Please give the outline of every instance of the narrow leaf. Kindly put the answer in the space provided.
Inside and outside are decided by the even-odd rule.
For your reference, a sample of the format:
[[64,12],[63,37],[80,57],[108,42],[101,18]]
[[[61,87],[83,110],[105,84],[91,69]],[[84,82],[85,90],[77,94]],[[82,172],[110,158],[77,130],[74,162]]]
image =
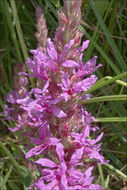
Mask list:
[[94,102],[107,101],[127,101],[127,95],[112,95],[108,96],[103,96],[99,97],[91,98],[87,100],[79,102],[79,103],[83,104],[82,103],[86,104]]
[[107,35],[105,35],[107,39],[109,44],[111,47],[116,59],[123,70],[126,70],[126,65],[116,45],[113,39],[110,35],[110,33],[107,27],[103,21],[103,20],[97,10],[94,4],[94,1],[92,0],[90,0],[90,3],[93,10],[95,14],[98,21],[99,22],[102,29],[105,34],[109,34]]
[[83,92],[83,94],[87,94],[102,87],[105,86],[106,86],[116,81],[117,80],[121,79],[122,78],[127,77],[127,72],[123,72],[125,73],[122,73],[114,77],[112,77],[112,78],[105,81],[105,78],[102,79],[93,85],[90,89],[85,92]]
[[7,173],[4,178],[1,184],[0,185],[1,189],[5,189],[4,188],[10,176],[12,171],[13,165],[11,165],[8,172]]
[[92,121],[95,122],[127,122],[127,117],[108,117],[106,118],[96,118],[96,121]]
[[110,164],[105,164],[104,166],[106,167],[115,173],[119,176],[123,178],[121,179],[125,179],[123,180],[127,181],[127,176],[119,170],[115,168],[115,167]]

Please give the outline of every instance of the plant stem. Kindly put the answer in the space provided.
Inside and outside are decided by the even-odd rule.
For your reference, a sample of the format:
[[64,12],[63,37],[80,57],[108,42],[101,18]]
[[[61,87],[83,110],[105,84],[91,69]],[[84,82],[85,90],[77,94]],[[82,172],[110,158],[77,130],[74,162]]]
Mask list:
[[[22,32],[20,24],[18,17],[17,11],[15,3],[15,1],[10,1],[11,6],[12,8],[12,12],[14,17],[15,25],[16,23],[16,28],[18,36],[22,51],[24,58],[25,62],[28,57],[28,54],[26,45],[24,41]],[[30,78],[32,86],[33,88],[34,86],[34,80],[31,78]],[[29,75],[31,73],[29,69],[30,68],[27,68]]]
[[92,122],[127,122],[127,117],[107,117],[105,118],[96,118],[96,120]]
[[23,54],[25,62],[28,57],[27,48],[24,41],[22,32],[20,24],[18,17],[17,11],[15,3],[15,1],[10,1],[11,7],[12,7],[12,11],[14,19],[16,26],[16,28],[19,40]]
[[90,89],[85,92],[83,92],[83,94],[87,94],[102,87],[105,86],[106,86],[118,80],[119,79],[127,77],[127,72],[124,72],[114,77],[112,77],[112,78],[105,81],[104,82],[105,78],[102,79],[93,85]]
[[123,178],[121,179],[125,179],[123,180],[127,181],[127,177],[124,173],[117,169],[113,166],[110,164],[105,164],[104,167],[106,167],[111,170],[119,176]]
[[20,62],[22,62],[22,58],[20,50],[17,39],[15,31],[13,25],[11,17],[9,10],[10,7],[9,6],[7,0],[4,0],[3,3],[4,8],[6,17],[10,31],[12,40],[14,44],[16,51],[19,63]]
[[103,96],[87,99],[89,100],[79,101],[80,104],[88,104],[93,102],[108,101],[127,101],[127,95],[112,95],[108,96]]
[[101,180],[102,185],[104,189],[105,190],[105,184],[103,172],[102,167],[99,162],[98,164],[98,168]]

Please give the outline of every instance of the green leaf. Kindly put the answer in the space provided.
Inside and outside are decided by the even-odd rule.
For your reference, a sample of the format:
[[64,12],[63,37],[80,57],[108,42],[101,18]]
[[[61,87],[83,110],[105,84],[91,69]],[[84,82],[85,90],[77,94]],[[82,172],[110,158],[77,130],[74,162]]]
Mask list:
[[56,8],[59,9],[61,8],[60,0],[51,0],[51,1]]
[[15,23],[18,36],[22,51],[24,58],[25,62],[28,57],[28,54],[26,45],[24,41],[22,31],[18,17],[17,11],[15,3],[15,1],[10,1],[11,6],[14,19],[14,21]]
[[105,182],[103,173],[102,166],[101,167],[100,163],[98,163],[98,168],[101,180],[102,186],[105,190]]
[[[113,1],[109,2],[111,1],[105,0],[107,1],[103,0],[101,1],[99,0],[97,1],[95,1],[95,5],[97,8],[100,14],[104,21],[106,20],[110,12]],[[94,32],[92,36],[92,41],[97,42],[99,37],[101,36],[99,35],[98,31],[100,27],[99,28],[99,23],[97,22],[96,26],[96,30]],[[87,51],[87,55],[88,59],[90,59],[90,55],[91,57],[94,49],[94,47],[92,43],[91,42],[90,44]],[[89,6],[91,9],[90,3]]]
[[2,10],[4,10],[4,13],[6,17],[10,31],[12,40],[14,44],[16,50],[17,58],[18,61],[22,62],[22,57],[18,42],[15,31],[11,17],[11,14],[9,10],[10,10],[9,4],[8,4],[7,0],[3,0],[5,1],[1,1],[2,7],[3,7]]
[[24,178],[30,175],[31,174],[29,170],[29,169],[24,166],[18,165],[18,169],[20,170],[20,173],[23,177]]
[[119,178],[119,176],[126,181],[127,181],[127,176],[122,172],[110,164],[105,164],[104,166],[106,167],[112,171],[114,172],[112,173],[116,173],[118,176]]
[[[121,86],[127,87],[127,83],[123,81],[119,80],[114,81],[118,84],[123,85]],[[112,77],[110,76],[106,76],[105,79],[112,79]]]
[[[10,1],[12,9],[12,11],[14,19],[16,26],[17,33],[19,40],[22,51],[24,58],[25,62],[28,57],[28,54],[26,44],[25,44],[22,31],[18,17],[17,11],[15,3],[15,1]],[[33,78],[30,77],[31,83],[34,88],[34,82]],[[31,72],[29,68],[30,67],[27,67],[28,73],[31,74]]]
[[108,187],[110,179],[110,175],[108,175],[105,181],[105,189],[108,189]]
[[58,18],[58,16],[54,7],[50,1],[48,0],[44,0],[45,2],[48,6],[56,18]]
[[1,142],[0,143],[0,150],[3,154],[3,151],[5,155],[8,156],[11,161],[16,169],[18,174],[22,177],[24,178],[25,177],[28,175],[30,175],[30,173],[29,169],[24,166],[19,165],[15,159],[14,157],[9,150],[10,149],[7,149],[5,145]]
[[80,105],[81,104],[83,103],[86,104],[95,102],[106,101],[127,101],[127,95],[112,95],[108,96],[103,96],[99,97],[91,98],[87,100],[83,101],[80,102],[79,100]]
[[95,83],[90,89],[85,92],[83,92],[83,94],[87,94],[102,87],[105,86],[106,86],[122,78],[127,77],[127,72],[123,72],[125,73],[122,73],[118,75],[107,80],[108,79],[104,80],[106,79],[104,78]]
[[32,177],[30,176],[26,176],[24,179],[24,183],[25,187],[29,187],[30,186],[32,181]]
[[[107,152],[105,151],[106,156],[114,163],[114,165],[118,166],[116,167],[120,169],[124,167],[123,163],[121,163],[121,162],[115,155],[115,154],[110,153],[112,152]],[[105,149],[106,149],[106,147],[103,143],[102,148]],[[124,171],[127,175],[127,169],[124,169]],[[108,164],[107,167],[109,166]]]
[[5,189],[4,188],[11,174],[13,167],[13,165],[11,165],[8,172],[7,173],[4,178],[1,184],[0,185],[1,189]]
[[96,121],[92,121],[95,122],[127,122],[127,117],[109,117],[107,118],[96,118]]
[[[89,39],[94,46],[95,46],[98,51],[102,56],[105,60],[110,66],[116,74],[120,74],[120,72],[118,68],[116,66],[106,54],[103,50],[102,47],[99,46],[92,38],[86,30],[84,33],[84,35],[85,35],[87,39]],[[80,28],[82,28],[81,25]]]
[[94,1],[92,0],[90,0],[90,3],[93,10],[99,23],[102,28],[103,32],[107,35],[105,35],[109,44],[111,47],[116,59],[118,62],[123,71],[126,70],[126,65],[116,45],[112,37],[111,36],[111,35],[108,29],[103,21],[103,20],[97,10],[94,4]]
[[8,183],[11,189],[14,190],[20,190],[20,188],[15,184],[16,183],[10,180],[8,182]]
[[1,141],[0,143],[0,151],[2,152],[3,151],[6,155],[7,156],[8,156],[13,164],[18,171],[18,164],[15,159],[11,153]]

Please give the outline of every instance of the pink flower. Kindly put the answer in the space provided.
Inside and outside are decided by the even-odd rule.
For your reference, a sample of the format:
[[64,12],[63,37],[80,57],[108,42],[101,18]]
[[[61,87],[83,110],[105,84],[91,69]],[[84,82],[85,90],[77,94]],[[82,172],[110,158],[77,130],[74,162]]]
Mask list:
[[[4,115],[17,123],[16,127],[8,129],[14,132],[20,130],[20,134],[25,141],[28,151],[26,155],[26,159],[33,156],[37,160],[33,163],[37,164],[37,165],[41,175],[39,179],[36,179],[33,185],[29,189],[33,187],[38,190],[85,190],[98,189],[102,190],[101,186],[92,184],[93,179],[92,172],[97,162],[103,164],[105,163],[104,158],[100,153],[101,147],[101,143],[97,143],[101,140],[103,133],[102,133],[95,139],[91,138],[94,131],[98,130],[97,126],[92,127],[91,122],[96,119],[80,105],[79,105],[77,100],[81,100],[90,98],[90,94],[82,95],[81,92],[87,92],[97,80],[97,77],[93,74],[102,64],[96,65],[97,56],[95,56],[84,64],[82,61],[83,55],[83,51],[89,46],[89,39],[83,42],[82,47],[80,44],[82,33],[78,30],[81,20],[81,13],[80,8],[81,4],[81,0],[70,1],[70,7],[67,10],[67,1],[65,1],[64,7],[59,14],[59,27],[57,30],[54,41],[47,37],[47,28],[45,22],[44,15],[41,9],[37,7],[37,31],[36,36],[39,43],[39,48],[29,51],[33,54],[33,58],[28,58],[26,62],[32,73],[32,74],[25,73],[26,69],[21,67],[21,72],[14,78],[18,80],[18,83],[15,82],[15,91],[10,92],[7,98],[8,103],[12,105],[9,108],[6,104]],[[26,88],[28,77],[35,77],[35,87]]]
[[85,92],[86,91],[96,82],[97,78],[95,75],[91,75],[90,77],[85,79],[80,82],[75,83],[72,89],[74,92]]
[[103,65],[100,64],[96,66],[96,62],[97,56],[94,56],[93,59],[87,61],[85,65],[80,58],[79,63],[78,72],[77,73],[79,77],[83,77],[89,75],[94,72],[100,67]]
[[103,156],[99,154],[101,144],[97,144],[96,146],[96,143],[101,139],[103,135],[103,133],[100,134],[97,138],[97,139],[92,140],[88,138],[90,134],[90,128],[87,124],[87,126],[84,131],[84,132],[80,134],[78,133],[72,132],[72,134],[71,134],[74,139],[74,142],[76,142],[78,147],[83,147],[84,156],[90,159],[94,159],[99,161],[102,165],[103,164],[105,163],[104,158]]
[[39,137],[37,138],[35,138],[31,137],[31,143],[33,143],[37,146],[34,148],[30,149],[27,153],[25,157],[28,158],[32,156],[40,155],[40,154],[46,150],[51,146],[56,146],[59,142],[61,140],[54,137],[53,136],[50,132],[48,122],[47,124],[46,120],[43,126],[40,126],[39,130],[38,128],[38,133]]
[[37,188],[38,189],[44,189],[42,188],[49,189],[57,189],[61,190],[72,189],[89,189],[89,187],[92,183],[93,177],[91,177],[93,167],[89,167],[84,173],[81,172],[76,169],[76,164],[77,166],[80,159],[81,159],[83,154],[83,150],[82,148],[77,150],[73,153],[71,158],[70,161],[66,162],[65,161],[65,157],[64,149],[62,144],[58,143],[56,146],[56,151],[59,158],[59,163],[57,163],[45,158],[42,158],[34,162],[37,164],[41,166],[42,167],[46,167],[45,169],[41,169],[42,177],[35,182],[33,186]]

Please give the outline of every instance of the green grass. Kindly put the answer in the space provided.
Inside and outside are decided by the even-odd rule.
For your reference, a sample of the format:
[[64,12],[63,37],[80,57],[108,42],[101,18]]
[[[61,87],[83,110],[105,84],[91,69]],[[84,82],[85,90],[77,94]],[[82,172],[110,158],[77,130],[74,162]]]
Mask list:
[[[98,119],[97,123],[100,128],[99,132],[104,131],[104,136],[102,140],[103,144],[102,150],[105,158],[111,161],[103,167],[99,165],[95,172],[96,176],[96,182],[102,184],[105,189],[116,190],[126,189],[127,185],[127,167],[126,162],[127,156],[127,152],[126,148],[127,144],[127,128],[126,124],[127,118],[127,108],[126,104],[127,100],[127,85],[126,81],[127,77],[127,37],[127,13],[126,9],[127,5],[127,0],[83,0],[82,9],[82,24],[80,28],[84,33],[83,40],[88,39],[91,41],[90,46],[84,54],[84,60],[86,61],[94,55],[98,55],[98,63],[100,63],[104,66],[96,72],[99,80],[87,93],[91,93],[92,95],[91,99],[85,102],[84,106],[91,112],[94,117]],[[24,63],[29,54],[29,50],[36,48],[37,41],[34,35],[36,31],[36,26],[35,7],[39,5],[43,8],[48,26],[48,32],[50,37],[53,35],[58,25],[57,11],[61,6],[61,0],[34,0],[30,1],[18,0],[2,0],[0,3],[0,26],[1,30],[0,37],[0,90],[1,94],[0,99],[0,111],[4,110],[5,97],[13,87],[13,66],[17,63]],[[1,119],[0,124],[1,133],[0,136],[0,189],[9,190],[27,190],[33,179],[34,173],[34,168],[32,174],[32,176],[28,168],[33,168],[29,162],[24,160],[25,149],[13,134],[8,131],[7,126],[13,124]],[[30,82],[34,85],[34,81]]]

